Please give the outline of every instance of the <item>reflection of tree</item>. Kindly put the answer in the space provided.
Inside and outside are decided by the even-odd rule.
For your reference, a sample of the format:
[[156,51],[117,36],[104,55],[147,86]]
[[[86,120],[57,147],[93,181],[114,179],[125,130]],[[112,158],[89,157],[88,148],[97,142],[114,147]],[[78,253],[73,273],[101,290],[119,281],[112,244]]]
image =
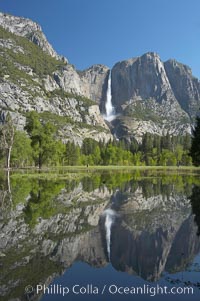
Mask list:
[[59,209],[58,204],[54,201],[54,197],[56,197],[64,187],[65,183],[61,181],[62,182],[52,181],[39,180],[32,183],[32,187],[30,193],[30,197],[24,209],[25,218],[25,222],[32,226],[34,226],[37,222],[38,218],[44,218],[42,219],[48,218],[53,215],[56,214]]
[[190,198],[192,207],[192,211],[195,216],[195,219],[194,219],[198,227],[198,230],[197,235],[200,235],[200,186],[197,186],[195,185],[192,190],[192,194]]
[[0,207],[8,207],[8,204],[11,204],[12,202],[11,186],[10,183],[10,174],[8,169],[6,173],[7,174],[2,175],[2,177],[0,177]]
[[5,201],[7,196],[7,192],[4,188],[4,184],[3,186],[1,182],[0,189],[0,207],[3,207],[5,205]]

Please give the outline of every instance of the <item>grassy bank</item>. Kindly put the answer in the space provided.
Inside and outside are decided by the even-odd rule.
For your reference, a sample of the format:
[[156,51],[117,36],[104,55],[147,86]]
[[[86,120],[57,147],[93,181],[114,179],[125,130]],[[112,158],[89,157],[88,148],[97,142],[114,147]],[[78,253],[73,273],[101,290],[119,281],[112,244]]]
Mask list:
[[30,167],[17,169],[13,168],[12,171],[25,171],[23,172],[29,171],[40,172],[59,171],[76,171],[101,170],[178,170],[187,170],[193,170],[200,171],[200,167],[190,166],[140,166],[127,166],[107,165],[104,166],[100,165],[94,165],[88,166],[83,165],[79,166],[66,166],[48,167],[44,167],[40,170],[37,168]]
[[122,173],[131,172],[144,172],[146,171],[158,173],[179,174],[195,175],[200,173],[200,167],[188,166],[179,166],[181,167],[173,166],[87,166],[67,166],[63,167],[59,167],[43,168],[40,170],[36,168],[11,169],[10,176],[15,178],[20,177],[42,178],[53,179],[77,179],[81,178],[84,174],[91,175],[96,172],[103,172],[101,171],[110,172],[124,172]]

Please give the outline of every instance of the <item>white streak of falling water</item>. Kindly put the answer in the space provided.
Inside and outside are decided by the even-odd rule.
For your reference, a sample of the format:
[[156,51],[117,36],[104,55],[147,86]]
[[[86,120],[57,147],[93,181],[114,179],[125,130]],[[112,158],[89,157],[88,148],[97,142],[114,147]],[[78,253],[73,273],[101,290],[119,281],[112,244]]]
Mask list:
[[115,211],[114,211],[111,209],[106,209],[104,213],[105,217],[106,215],[105,222],[106,238],[107,248],[108,258],[110,262],[111,241],[111,228],[114,221],[116,215]]
[[111,72],[110,70],[108,81],[107,93],[106,98],[105,108],[106,112],[106,116],[104,118],[108,121],[112,121],[116,116],[115,117],[114,107],[112,105],[112,101],[111,84]]

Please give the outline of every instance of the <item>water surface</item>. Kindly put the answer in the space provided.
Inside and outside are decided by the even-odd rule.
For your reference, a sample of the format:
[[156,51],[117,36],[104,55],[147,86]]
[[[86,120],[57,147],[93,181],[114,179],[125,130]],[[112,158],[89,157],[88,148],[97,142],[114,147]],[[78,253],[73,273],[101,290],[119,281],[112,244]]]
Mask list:
[[[198,174],[185,174],[156,171],[133,172],[104,171],[78,174],[67,174],[53,178],[37,176],[19,175],[12,175],[8,188],[8,180],[2,177],[0,181],[0,196],[1,200],[0,223],[0,265],[1,269],[0,282],[0,292],[1,300],[77,300],[145,300],[155,299],[160,300],[199,300],[200,294],[200,225],[200,179]],[[64,287],[67,293],[64,297],[62,294]],[[165,286],[168,293],[161,293]],[[134,289],[140,292],[134,294]]]

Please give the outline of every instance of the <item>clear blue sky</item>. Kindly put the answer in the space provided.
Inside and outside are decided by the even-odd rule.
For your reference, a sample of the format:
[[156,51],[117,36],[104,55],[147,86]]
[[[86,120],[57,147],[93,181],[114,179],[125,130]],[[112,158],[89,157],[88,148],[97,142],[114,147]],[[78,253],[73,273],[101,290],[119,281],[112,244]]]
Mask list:
[[156,51],[164,61],[170,58],[174,58],[179,61],[188,65],[192,68],[193,74],[200,79],[200,0],[0,0],[0,11],[16,15],[27,17],[39,23],[42,27],[48,39],[58,53],[63,55],[69,59],[70,63],[74,64],[79,69],[83,69],[88,67],[93,64],[101,63],[111,67],[117,62],[132,57],[139,56],[149,51]]

